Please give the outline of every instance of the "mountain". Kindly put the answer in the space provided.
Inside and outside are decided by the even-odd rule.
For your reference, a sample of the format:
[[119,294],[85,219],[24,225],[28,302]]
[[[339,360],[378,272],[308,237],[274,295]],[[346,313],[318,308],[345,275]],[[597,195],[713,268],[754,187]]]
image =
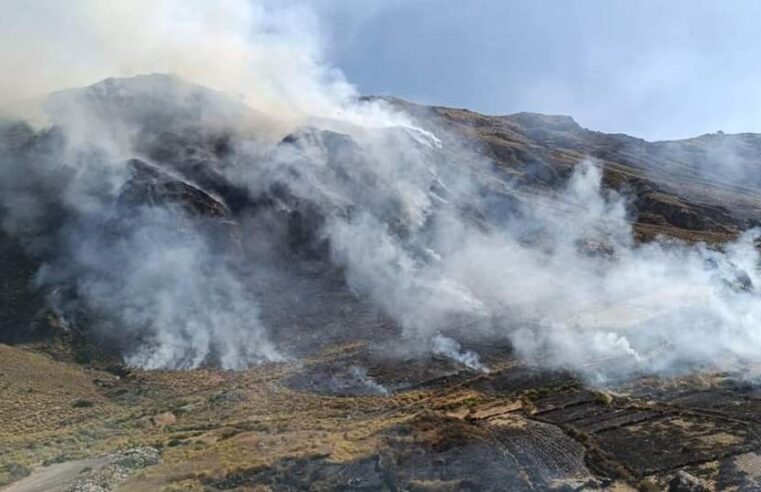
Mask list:
[[755,225],[761,211],[758,188],[761,183],[761,134],[710,134],[687,140],[652,142],[622,134],[607,134],[582,128],[571,117],[525,113],[502,116],[487,116],[463,109],[421,106],[392,98],[383,98],[415,115],[432,120],[470,142],[503,170],[506,176],[527,187],[539,189],[555,186],[569,175],[572,169],[584,158],[595,158],[604,169],[604,182],[607,187],[628,193],[632,201],[635,229],[641,239],[648,240],[659,234],[694,241],[725,241],[750,226]]
[[757,296],[754,236],[742,235],[761,221],[761,134],[715,134],[661,143],[584,129],[570,117],[524,113],[494,117],[460,109],[423,106],[391,97],[362,99],[397,119],[387,126],[311,121],[289,128],[232,97],[175,77],[155,74],[102,82],[53,94],[46,103],[51,126],[38,129],[23,121],[0,121],[0,423],[0,484],[16,483],[8,490],[79,489],[300,490],[669,490],[752,489],[761,484],[761,399],[752,381]]

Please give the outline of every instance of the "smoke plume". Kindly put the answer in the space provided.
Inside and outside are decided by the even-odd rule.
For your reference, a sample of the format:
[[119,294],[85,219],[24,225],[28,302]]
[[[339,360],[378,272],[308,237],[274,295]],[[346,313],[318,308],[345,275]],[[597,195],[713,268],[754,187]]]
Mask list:
[[[349,83],[321,57],[319,28],[307,9],[245,2],[79,2],[63,5],[53,2],[3,8],[13,14],[0,20],[0,67],[4,74],[0,93],[33,99],[53,90],[89,84],[107,76],[169,71],[180,76],[144,75],[130,79],[110,79],[83,90],[63,91],[45,99],[38,114],[25,116],[40,127],[7,119],[0,130],[0,200],[3,228],[44,264],[36,278],[37,287],[56,293],[56,308],[121,346],[128,363],[148,368],[191,368],[211,362],[232,369],[285,357],[261,315],[262,306],[275,301],[250,288],[249,279],[265,266],[252,264],[251,250],[280,251],[278,235],[247,235],[239,223],[275,220],[297,245],[297,259],[315,258],[340,271],[349,290],[395,320],[404,339],[477,370],[486,370],[475,353],[462,350],[458,341],[482,338],[509,339],[521,355],[544,366],[568,368],[597,379],[641,373],[664,373],[758,361],[761,351],[757,231],[750,231],[722,249],[666,241],[635,243],[624,197],[601,187],[602,169],[592,160],[581,161],[566,185],[551,193],[528,192],[503,179],[489,162],[450,133],[378,99],[362,100]],[[26,104],[12,104],[15,116]],[[276,262],[267,275],[278,275]]]

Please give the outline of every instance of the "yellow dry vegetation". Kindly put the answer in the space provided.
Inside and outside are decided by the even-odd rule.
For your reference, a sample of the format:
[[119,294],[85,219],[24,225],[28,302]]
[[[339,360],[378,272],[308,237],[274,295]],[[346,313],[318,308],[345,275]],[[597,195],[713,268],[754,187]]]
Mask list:
[[[239,471],[263,467],[285,457],[324,456],[333,461],[347,461],[369,455],[383,445],[378,434],[390,428],[433,413],[445,418],[448,412],[469,412],[490,400],[474,390],[437,391],[433,390],[413,390],[390,396],[333,396],[289,389],[283,381],[304,365],[283,363],[257,367],[240,373],[198,369],[191,371],[133,371],[125,378],[70,362],[54,360],[51,356],[30,349],[0,345],[0,471],[9,463],[31,470],[44,464],[96,456],[127,447],[147,445],[162,448],[162,462],[134,476],[122,486],[127,490],[200,490],[205,481]],[[421,431],[417,438],[442,439],[436,426]],[[307,364],[340,356],[347,347],[324,353]],[[0,472],[0,485],[11,479]]]

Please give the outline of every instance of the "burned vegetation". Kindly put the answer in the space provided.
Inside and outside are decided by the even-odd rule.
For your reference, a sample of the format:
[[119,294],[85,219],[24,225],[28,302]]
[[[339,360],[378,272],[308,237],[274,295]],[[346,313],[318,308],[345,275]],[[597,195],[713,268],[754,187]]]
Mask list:
[[[727,297],[745,300],[756,293],[752,271],[722,256],[728,245],[761,219],[761,198],[749,178],[712,177],[704,172],[716,142],[736,136],[706,136],[687,141],[655,143],[583,129],[570,118],[530,114],[487,116],[458,109],[422,107],[394,99],[368,100],[409,115],[431,132],[401,127],[360,134],[307,126],[265,137],[245,121],[262,119],[237,101],[174,77],[153,75],[124,80],[112,79],[79,91],[60,93],[50,100],[59,124],[40,130],[16,121],[0,125],[0,186],[3,228],[0,237],[0,416],[0,483],[30,491],[52,475],[61,490],[79,490],[88,479],[107,489],[142,490],[546,490],[750,490],[761,487],[761,398],[752,375],[756,365],[738,348],[725,366],[687,351],[670,356],[682,332],[665,341],[649,332],[647,322],[682,325],[687,308],[643,318],[636,304],[625,304],[642,326],[628,347],[618,338],[542,340],[543,318],[483,296],[487,317],[453,305],[460,292],[435,274],[462,272],[456,252],[431,249],[454,222],[463,249],[469,236],[516,229],[513,246],[553,258],[564,248],[579,265],[578,282],[661,240],[700,266]],[[580,235],[565,245],[550,221],[530,222],[532,216],[578,216],[579,162],[595,158],[601,189],[594,198],[606,214],[632,223],[631,237]],[[66,123],[73,107],[84,110],[117,149],[75,145]],[[579,325],[616,321],[620,315],[611,299],[569,297]],[[367,157],[366,147],[379,147],[406,166],[377,170],[386,160]],[[741,154],[751,168],[761,146],[755,136],[743,136]],[[577,348],[601,342],[622,350],[562,358]],[[527,278],[510,292],[516,298],[532,289]],[[421,215],[407,201],[428,206]],[[665,289],[652,294],[659,299],[673,294]],[[405,167],[421,158],[426,166]]]

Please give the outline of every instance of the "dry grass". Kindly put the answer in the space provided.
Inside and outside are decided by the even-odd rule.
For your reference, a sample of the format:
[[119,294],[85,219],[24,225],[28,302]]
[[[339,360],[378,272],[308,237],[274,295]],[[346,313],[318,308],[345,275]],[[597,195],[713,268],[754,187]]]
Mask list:
[[[450,412],[469,411],[489,400],[476,391],[410,391],[388,397],[371,396],[339,397],[290,390],[282,382],[302,365],[275,364],[237,373],[202,370],[180,372],[166,371],[135,371],[123,378],[73,363],[53,360],[50,356],[22,348],[0,345],[0,386],[3,396],[0,400],[0,471],[10,464],[32,469],[45,463],[95,456],[120,448],[143,445],[157,446],[163,450],[162,463],[134,477],[124,485],[126,490],[199,490],[204,480],[222,477],[233,472],[264,466],[284,457],[323,455],[334,461],[346,461],[370,454],[381,445],[378,436],[382,431],[433,411],[442,416]],[[314,362],[340,356],[348,347],[321,354]],[[10,473],[0,472],[0,484],[11,480]]]
[[[424,442],[433,449],[446,449],[467,442],[493,442],[493,433],[521,432],[542,400],[577,391],[575,384],[547,379],[531,389],[499,392],[475,389],[482,376],[424,389],[412,389],[387,396],[336,396],[292,389],[288,384],[296,373],[326,362],[346,359],[347,353],[361,348],[355,345],[337,346],[307,361],[265,365],[241,372],[225,372],[212,370],[132,372],[123,378],[71,362],[62,362],[28,348],[0,346],[0,486],[45,463],[99,456],[119,449],[147,445],[162,449],[162,463],[143,470],[123,484],[123,490],[201,490],[208,482],[270,466],[290,457],[322,457],[333,462],[352,462],[388,450],[390,446]],[[590,396],[597,408],[614,414],[619,407],[667,408],[669,417],[626,426],[631,435],[662,435],[671,431],[682,438],[689,435],[691,449],[727,451],[735,448],[748,432],[740,429],[729,430],[707,418],[685,413],[684,417],[663,404],[632,401],[624,387],[616,396],[598,392]],[[675,392],[682,388],[710,389],[721,383],[723,375],[679,377],[667,382],[642,378],[638,384]],[[565,433],[586,447],[592,459],[610,469],[618,465],[588,435],[569,427]]]
[[17,348],[0,345],[0,387],[2,391],[0,404],[0,484],[12,478],[7,471],[9,465],[32,468],[43,462],[51,462],[78,458],[116,446],[126,436],[121,432],[115,432],[114,422],[129,416],[131,409],[118,406],[102,395],[98,382],[114,382],[115,376],[103,372],[86,370],[78,366],[52,360],[48,356]]

